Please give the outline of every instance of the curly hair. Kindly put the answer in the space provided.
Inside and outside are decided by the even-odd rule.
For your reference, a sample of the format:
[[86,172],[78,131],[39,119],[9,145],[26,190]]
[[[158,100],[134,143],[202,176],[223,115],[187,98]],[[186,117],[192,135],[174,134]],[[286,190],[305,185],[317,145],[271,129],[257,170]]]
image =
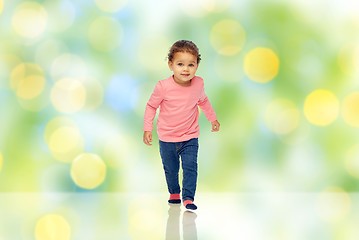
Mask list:
[[187,52],[193,55],[197,58],[197,63],[198,65],[201,59],[201,55],[199,54],[199,50],[197,46],[191,41],[187,40],[178,40],[180,41],[176,41],[171,47],[168,54],[168,60],[171,61],[172,61],[175,54],[175,53],[180,52]]

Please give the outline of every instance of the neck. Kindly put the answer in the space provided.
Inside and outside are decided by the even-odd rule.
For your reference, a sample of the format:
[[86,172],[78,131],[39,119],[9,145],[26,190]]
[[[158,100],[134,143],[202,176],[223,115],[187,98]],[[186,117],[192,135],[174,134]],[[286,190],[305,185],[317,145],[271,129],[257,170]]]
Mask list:
[[182,86],[190,86],[191,84],[191,82],[192,80],[184,82],[180,81],[177,80],[173,74],[172,78],[173,76],[174,81],[178,84]]

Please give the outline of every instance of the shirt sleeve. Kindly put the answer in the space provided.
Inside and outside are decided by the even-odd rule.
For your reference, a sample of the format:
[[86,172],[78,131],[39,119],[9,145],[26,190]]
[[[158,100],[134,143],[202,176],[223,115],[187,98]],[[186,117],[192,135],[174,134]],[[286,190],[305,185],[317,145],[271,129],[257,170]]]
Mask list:
[[217,117],[215,112],[208,98],[205,93],[204,88],[205,87],[202,87],[202,91],[201,96],[198,102],[198,105],[202,111],[205,115],[207,119],[209,122],[213,122],[213,121],[217,120]]
[[153,129],[153,119],[155,118],[156,112],[157,109],[163,100],[163,88],[161,82],[158,82],[156,85],[154,90],[148,102],[147,103],[144,116],[143,131],[152,131]]

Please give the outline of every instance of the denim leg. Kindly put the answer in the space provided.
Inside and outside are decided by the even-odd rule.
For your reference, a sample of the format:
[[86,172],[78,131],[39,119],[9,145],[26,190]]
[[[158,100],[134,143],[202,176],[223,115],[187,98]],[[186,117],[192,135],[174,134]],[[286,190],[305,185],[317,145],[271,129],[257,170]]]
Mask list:
[[180,189],[178,177],[179,170],[180,164],[179,159],[179,155],[178,155],[175,143],[159,141],[160,153],[162,160],[164,170],[169,193],[172,194],[176,194],[180,193]]
[[194,199],[196,189],[197,181],[197,171],[198,167],[197,162],[198,149],[199,147],[197,138],[195,138],[188,141],[183,142],[183,143],[179,152],[180,157],[181,155],[183,173],[182,192],[182,197],[183,201],[188,200],[189,200],[193,201]]

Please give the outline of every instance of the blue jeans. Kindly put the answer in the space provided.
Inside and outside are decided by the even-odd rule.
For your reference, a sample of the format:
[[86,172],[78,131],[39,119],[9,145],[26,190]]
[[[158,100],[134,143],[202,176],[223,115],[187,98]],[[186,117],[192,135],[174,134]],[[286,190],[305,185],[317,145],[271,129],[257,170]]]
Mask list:
[[182,197],[183,201],[188,200],[194,201],[195,194],[197,181],[197,167],[198,169],[197,160],[198,150],[199,146],[198,142],[198,138],[194,138],[187,141],[179,142],[167,142],[159,141],[160,153],[165,173],[165,175],[169,193],[172,194],[179,194],[181,191],[178,176],[180,164],[180,156],[181,158],[183,172],[182,191]]

